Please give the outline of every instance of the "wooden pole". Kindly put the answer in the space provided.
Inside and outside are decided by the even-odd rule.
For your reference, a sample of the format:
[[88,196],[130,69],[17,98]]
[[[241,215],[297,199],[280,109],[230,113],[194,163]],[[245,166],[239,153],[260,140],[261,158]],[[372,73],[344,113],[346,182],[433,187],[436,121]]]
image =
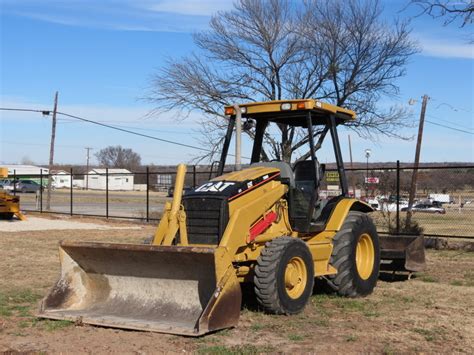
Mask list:
[[56,92],[55,95],[53,112],[52,117],[52,128],[51,132],[50,151],[49,162],[48,169],[49,169],[47,189],[47,193],[46,210],[50,211],[51,203],[51,196],[52,178],[52,174],[51,172],[53,167],[54,159],[54,148],[55,144],[56,126],[57,107],[58,103],[58,92]]
[[429,98],[427,95],[424,95],[422,99],[422,107],[421,109],[419,126],[417,142],[415,156],[413,171],[410,190],[408,208],[407,207],[406,227],[408,231],[411,225],[412,211],[413,204],[416,194],[417,180],[417,176],[419,164],[420,155],[422,139],[424,124],[427,102]]
[[[94,149],[90,147],[86,147],[85,149],[87,150],[86,170],[86,174],[90,173],[89,172],[90,153],[90,150]],[[85,189],[88,190],[88,175],[86,175],[86,184]]]

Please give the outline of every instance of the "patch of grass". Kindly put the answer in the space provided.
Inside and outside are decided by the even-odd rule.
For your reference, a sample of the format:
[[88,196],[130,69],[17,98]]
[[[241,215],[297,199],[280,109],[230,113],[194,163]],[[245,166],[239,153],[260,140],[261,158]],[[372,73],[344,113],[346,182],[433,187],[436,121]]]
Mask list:
[[380,313],[376,310],[372,308],[370,309],[366,309],[361,313],[366,317],[379,317],[380,315]]
[[0,315],[3,316],[8,317],[16,315],[22,317],[31,317],[30,311],[33,304],[41,298],[41,296],[35,293],[30,290],[22,290],[18,291],[5,293],[0,293]]
[[329,325],[329,319],[326,317],[322,317],[320,318],[312,319],[308,321],[310,323],[314,325],[324,327],[328,327]]
[[250,327],[251,330],[254,331],[259,331],[265,328],[265,326],[263,324],[259,323],[253,323]]
[[249,344],[242,345],[229,347],[222,345],[204,346],[199,349],[198,353],[202,354],[225,355],[253,355],[265,353],[272,353],[276,351],[275,347],[269,346],[257,346]]
[[[465,273],[464,272],[464,277],[465,283],[464,283],[465,285],[470,287],[474,286],[474,272],[470,271]],[[473,252],[472,254],[474,254]]]
[[231,329],[227,328],[228,329],[224,329],[219,331],[214,334],[217,336],[229,336],[231,331]]
[[42,325],[46,330],[50,331],[54,331],[58,330],[74,325],[74,322],[69,321],[65,320],[42,320],[42,321],[38,323],[42,323]]
[[382,350],[382,353],[385,355],[393,355],[395,354],[395,350],[390,346],[392,345],[386,344],[385,344]]
[[423,335],[424,337],[427,341],[431,341],[435,340],[436,332],[435,332],[432,330],[430,330],[422,328],[413,328],[415,329],[411,329],[416,333]]
[[23,321],[25,320],[21,321],[18,323],[18,327],[21,328],[26,328],[30,327],[31,323],[27,321]]
[[304,340],[304,337],[302,335],[296,334],[289,334],[288,337],[289,340],[294,341],[300,341]]
[[450,282],[450,285],[455,286],[463,286],[463,282],[459,280],[454,280]]
[[364,301],[355,299],[351,299],[340,297],[333,299],[332,303],[339,308],[349,311],[363,312],[366,308],[366,304]]
[[431,283],[438,283],[439,281],[438,279],[430,275],[425,274],[421,274],[416,278],[419,279],[421,281]]
[[358,338],[358,337],[354,335],[350,335],[344,339],[348,342],[353,342],[357,340]]
[[31,308],[31,306],[28,306],[19,305],[15,306],[12,306],[11,309],[17,312],[18,316],[23,317],[31,317],[31,312],[30,314]]

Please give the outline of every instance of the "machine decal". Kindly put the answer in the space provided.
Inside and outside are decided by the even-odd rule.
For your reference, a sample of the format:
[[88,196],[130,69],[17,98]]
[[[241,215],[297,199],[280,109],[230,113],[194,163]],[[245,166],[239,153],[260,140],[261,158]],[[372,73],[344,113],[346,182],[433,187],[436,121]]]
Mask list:
[[211,181],[203,184],[190,192],[186,193],[186,196],[203,195],[221,196],[228,199],[230,201],[254,189],[255,188],[280,176],[280,172],[275,172],[271,174],[266,174],[251,180],[239,181]]
[[237,194],[230,197],[229,200],[230,201],[248,192],[261,185],[270,181],[279,176],[280,176],[280,172],[277,172],[272,175],[268,176],[268,175],[263,176],[248,182],[244,185],[242,189],[239,189],[239,191]]
[[196,192],[222,192],[228,188],[228,187],[233,185],[236,183],[234,182],[227,182],[222,181],[218,182],[210,182],[206,183],[195,189]]

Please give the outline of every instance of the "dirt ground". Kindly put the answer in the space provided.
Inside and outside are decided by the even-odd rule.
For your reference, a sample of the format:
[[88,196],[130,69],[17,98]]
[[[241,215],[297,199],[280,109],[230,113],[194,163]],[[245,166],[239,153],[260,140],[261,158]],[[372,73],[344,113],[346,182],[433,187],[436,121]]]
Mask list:
[[[5,232],[0,222],[0,351],[51,353],[65,352],[74,353],[120,353],[193,352],[223,354],[278,352],[286,353],[299,352],[336,353],[359,352],[386,353],[474,353],[474,253],[462,251],[427,251],[428,269],[409,280],[404,277],[382,275],[375,292],[367,298],[355,299],[340,298],[316,288],[310,302],[302,314],[295,316],[281,316],[267,315],[247,305],[243,307],[239,325],[235,328],[196,338],[78,325],[65,321],[39,320],[33,315],[40,300],[58,277],[59,269],[57,246],[60,239],[126,243],[138,243],[154,232],[154,226],[129,224],[140,229],[88,230],[65,230]],[[122,227],[128,223],[82,219],[83,221]]]

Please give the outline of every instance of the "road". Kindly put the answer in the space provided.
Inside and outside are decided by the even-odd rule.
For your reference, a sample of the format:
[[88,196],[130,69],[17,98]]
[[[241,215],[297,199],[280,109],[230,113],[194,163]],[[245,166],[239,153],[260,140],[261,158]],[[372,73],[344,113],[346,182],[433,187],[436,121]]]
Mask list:
[[[109,217],[118,216],[116,217],[146,218],[146,192],[139,192],[109,191],[108,213]],[[105,191],[79,191],[73,190],[73,203],[72,210],[74,214],[83,214],[103,216],[107,216],[107,208]],[[61,213],[71,213],[70,190],[57,190],[52,192],[51,197],[51,211]],[[149,216],[152,218],[159,218],[163,210],[164,204],[168,199],[164,193],[158,192],[150,192],[149,199]],[[34,194],[29,193],[25,194],[19,193],[21,209],[25,211],[41,211],[39,197]],[[43,211],[46,209],[46,193],[43,193],[42,199]]]

